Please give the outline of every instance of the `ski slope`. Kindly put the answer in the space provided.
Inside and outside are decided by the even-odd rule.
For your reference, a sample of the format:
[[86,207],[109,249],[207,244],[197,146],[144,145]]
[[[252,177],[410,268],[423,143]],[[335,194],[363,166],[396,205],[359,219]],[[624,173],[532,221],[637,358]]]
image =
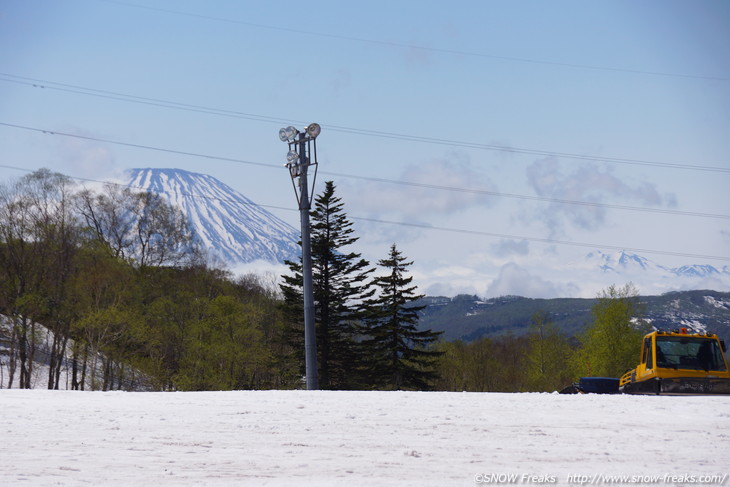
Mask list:
[[665,397],[535,394],[285,391],[172,393],[83,392],[28,390],[0,390],[2,421],[0,428],[0,486],[467,486],[497,484],[538,485],[730,485],[730,397]]

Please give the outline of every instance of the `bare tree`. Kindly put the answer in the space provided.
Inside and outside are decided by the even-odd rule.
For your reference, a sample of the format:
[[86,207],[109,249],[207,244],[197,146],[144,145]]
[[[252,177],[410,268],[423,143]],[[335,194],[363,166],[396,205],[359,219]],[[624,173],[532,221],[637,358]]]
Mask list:
[[182,211],[166,202],[164,198],[158,194],[148,192],[136,194],[136,204],[132,210],[136,218],[136,257],[140,267],[155,266],[176,266],[190,262],[197,254],[194,242],[193,233]]
[[2,275],[2,291],[0,295],[0,310],[12,320],[15,338],[11,355],[11,382],[17,365],[20,371],[19,384],[21,388],[30,388],[38,337],[35,323],[44,320],[53,333],[49,358],[51,371],[48,387],[57,387],[60,365],[68,338],[70,325],[65,306],[66,281],[72,269],[72,262],[78,239],[78,226],[72,212],[70,203],[73,185],[69,178],[46,169],[41,169],[22,178],[14,183],[0,187],[0,271]]
[[134,215],[131,209],[136,205],[136,196],[129,188],[107,183],[99,194],[86,188],[77,195],[76,208],[85,222],[93,237],[107,246],[111,251],[113,256],[125,259],[130,258],[134,252],[135,240],[134,236],[135,222]]
[[134,192],[128,188],[117,185],[107,184],[102,193],[95,193],[87,189],[80,193],[76,205],[94,238],[107,245],[113,255],[133,262],[140,267],[161,266],[175,266],[192,262],[200,256],[195,243],[194,235],[183,213],[165,200],[161,195],[147,192]]

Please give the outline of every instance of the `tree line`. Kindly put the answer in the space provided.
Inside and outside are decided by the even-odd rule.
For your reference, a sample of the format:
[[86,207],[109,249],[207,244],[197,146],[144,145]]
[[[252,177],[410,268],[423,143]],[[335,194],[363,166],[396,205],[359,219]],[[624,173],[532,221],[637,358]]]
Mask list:
[[[420,307],[413,304],[420,298],[405,271],[409,264],[393,244],[389,257],[378,262],[388,273],[369,279],[374,270],[361,255],[347,250],[357,239],[332,182],[327,182],[323,193],[316,198],[311,215],[313,273],[320,386],[334,389],[359,389],[364,388],[397,389],[403,388],[457,391],[553,391],[562,389],[581,376],[618,377],[635,365],[647,324],[634,318],[643,314],[637,289],[630,283],[622,287],[611,286],[600,293],[593,309],[593,321],[579,337],[563,336],[545,311],[532,315],[528,335],[519,337],[509,336],[486,338],[469,343],[440,341],[438,333],[418,328]],[[287,309],[291,311],[286,323],[294,329],[293,337],[302,337],[301,264],[289,262],[291,272],[282,288]],[[292,347],[303,363],[303,343],[295,342]]]
[[[393,243],[386,258],[378,261],[379,271],[358,253],[349,249],[357,242],[352,223],[347,217],[342,200],[336,194],[333,182],[327,181],[323,192],[315,198],[311,216],[311,246],[319,383],[323,389],[375,389],[386,390],[409,389],[422,390],[432,388],[437,375],[438,358],[444,353],[432,347],[441,333],[418,329],[419,313],[424,308],[413,303],[421,298],[408,273],[411,263]],[[303,309],[301,262],[287,262],[291,273],[284,276],[281,287],[287,318],[287,334],[298,362],[303,363]]]
[[637,318],[643,313],[638,291],[632,283],[620,287],[613,285],[600,292],[592,309],[593,321],[587,325],[585,331],[577,336],[567,336],[561,333],[546,312],[537,312],[532,315],[528,333],[523,336],[506,335],[495,338],[484,338],[468,343],[459,341],[439,343],[438,347],[444,354],[439,370],[440,375],[435,386],[438,390],[488,392],[545,392],[560,391],[582,376],[619,377],[638,363],[642,337],[650,328],[647,323]]
[[[300,295],[295,263],[279,291],[272,280],[253,275],[236,278],[228,271],[208,266],[204,250],[199,247],[183,215],[158,195],[107,184],[100,193],[77,187],[68,177],[43,169],[0,187],[0,308],[8,384],[30,389],[40,356],[49,368],[47,388],[58,388],[70,354],[70,389],[144,388],[166,390],[297,388],[302,381]],[[335,210],[331,220],[318,221],[316,229],[333,240],[317,240],[318,312],[318,337],[322,374],[326,388],[425,388],[434,374],[434,360],[440,353],[426,348],[438,335],[416,329],[418,307],[408,308],[408,303],[419,298],[407,275],[408,261],[393,245],[387,258],[378,263],[385,268],[378,277],[366,261],[353,262],[353,254],[340,254],[339,248],[354,241]],[[321,201],[331,200],[335,188],[329,183]]]
[[[49,370],[47,388],[59,388],[63,370],[70,370],[69,383],[71,389],[229,390],[301,387],[304,373],[301,262],[288,262],[289,270],[277,288],[274,277],[250,275],[237,278],[225,270],[210,266],[183,214],[158,195],[107,184],[100,193],[79,187],[67,177],[44,169],[0,187],[0,313],[6,318],[0,325],[0,340],[4,337],[7,384],[30,389],[34,370],[41,354]],[[311,228],[316,334],[320,387],[328,389],[501,390],[552,390],[580,375],[617,374],[628,356],[636,327],[628,321],[635,315],[633,288],[610,289],[596,311],[596,323],[579,342],[561,336],[544,313],[535,315],[529,336],[486,339],[471,343],[439,341],[439,333],[419,328],[419,295],[408,272],[411,263],[394,244],[375,267],[350,248],[358,241],[333,183],[328,181],[311,209]]]
[[145,388],[150,389],[212,389],[282,387],[294,381],[292,369],[276,359],[283,355],[283,317],[273,287],[257,276],[234,277],[227,271],[206,266],[204,251],[198,247],[183,215],[159,195],[134,192],[118,185],[106,185],[100,193],[77,187],[68,177],[42,169],[13,183],[0,186],[0,312],[4,317],[5,354],[1,357],[5,364],[7,384],[25,388],[33,387],[34,368],[41,358],[49,370],[47,388],[59,388],[62,372],[70,369],[68,382],[71,389]]

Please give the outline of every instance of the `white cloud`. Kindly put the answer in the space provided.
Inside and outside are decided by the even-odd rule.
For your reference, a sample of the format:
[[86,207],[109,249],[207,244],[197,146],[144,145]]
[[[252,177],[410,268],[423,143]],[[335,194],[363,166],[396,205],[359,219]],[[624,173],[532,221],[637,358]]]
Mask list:
[[[115,157],[108,145],[102,142],[71,137],[58,137],[57,152],[69,176],[96,179],[102,179],[114,176],[117,171]],[[70,132],[86,136],[95,136],[80,129],[73,128]]]
[[470,267],[459,265],[443,265],[434,267],[426,263],[420,263],[416,260],[412,274],[414,281],[419,287],[419,292],[431,296],[454,296],[460,294],[478,294],[478,290],[483,287],[485,279],[485,274],[480,270]]
[[539,196],[563,200],[588,202],[590,204],[586,205],[551,203],[531,218],[544,221],[553,236],[562,232],[566,224],[582,229],[593,231],[599,229],[606,221],[606,207],[591,206],[590,203],[608,203],[619,201],[623,205],[636,204],[649,207],[676,206],[676,197],[672,194],[660,195],[655,184],[645,181],[637,181],[630,184],[615,174],[612,167],[595,164],[582,164],[570,172],[565,172],[557,158],[544,158],[534,162],[526,170],[528,182]]
[[500,239],[498,243],[492,245],[491,247],[493,255],[500,257],[506,257],[518,255],[519,256],[526,256],[529,252],[529,242],[526,240]]
[[496,191],[496,186],[489,177],[472,167],[468,157],[461,153],[453,153],[445,157],[407,166],[397,179],[410,184],[396,184],[372,181],[348,181],[341,184],[347,195],[345,203],[359,213],[365,212],[370,215],[396,215],[408,220],[431,220],[425,216],[437,214],[448,215],[475,206],[490,207],[493,199],[476,191]]
[[498,275],[487,288],[485,296],[490,297],[508,295],[516,295],[535,298],[545,298],[560,297],[565,295],[565,290],[559,285],[552,282],[548,281],[513,263],[508,263],[501,267]]
[[392,243],[400,244],[414,241],[423,237],[424,228],[431,226],[424,222],[412,220],[404,220],[400,218],[395,218],[385,217],[377,221],[372,221],[365,219],[356,219],[354,222],[355,233],[360,239],[358,244],[377,248],[383,251],[377,250],[378,256],[381,252],[384,258],[387,253],[387,250]]

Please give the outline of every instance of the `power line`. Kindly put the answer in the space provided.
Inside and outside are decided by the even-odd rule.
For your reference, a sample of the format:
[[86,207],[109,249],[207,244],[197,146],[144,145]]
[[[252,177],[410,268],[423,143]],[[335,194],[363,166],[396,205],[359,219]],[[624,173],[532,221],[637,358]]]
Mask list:
[[718,256],[711,256],[707,255],[649,249],[625,247],[599,244],[576,242],[545,238],[529,237],[456,228],[435,226],[424,224],[405,222],[398,222],[372,218],[349,216],[354,220],[359,220],[382,224],[396,225],[410,227],[455,233],[499,238],[517,240],[523,240],[542,243],[601,249],[616,250],[672,256],[725,261],[730,261],[730,257]]
[[[626,158],[606,157],[519,147],[505,146],[423,136],[334,125],[323,125],[328,130],[350,134],[457,147],[512,153],[616,164],[644,166],[716,172],[730,172],[730,167],[676,163]],[[293,123],[304,124],[308,122],[205,106],[139,96],[33,78],[24,77],[6,73],[0,73],[0,81],[24,85],[40,89],[45,89],[147,105],[227,117],[245,119],[269,123],[286,124]]]
[[[101,184],[133,189],[161,194],[179,194],[180,196],[214,201],[233,203],[243,203],[241,201],[217,196],[211,196],[198,193],[189,193],[183,192],[175,193],[168,191],[152,191],[148,188],[131,184],[126,184],[112,181],[81,177],[79,176],[65,176],[71,179],[78,181]],[[295,209],[273,205],[261,204],[252,202],[244,204],[248,206],[265,208],[288,211],[299,211]],[[0,164],[0,168],[16,170],[33,174],[34,170],[10,165]]]
[[349,36],[269,25],[170,9],[149,6],[118,0],[99,0],[107,3],[170,14],[251,27],[336,40],[342,40],[361,43],[406,49],[413,49],[422,51],[484,59],[490,59],[529,64],[551,66],[575,69],[623,73],[629,74],[716,81],[730,81],[728,77],[663,72],[584,64],[550,61],[538,59],[507,56],[470,51],[433,47],[367,38]]
[[[730,261],[730,257],[640,248],[625,247],[610,245],[568,241],[555,239],[523,236],[449,227],[435,226],[427,224],[388,220],[348,215],[353,220],[379,224],[399,226],[467,235],[527,241],[555,245],[560,245],[607,250],[625,251],[649,254],[723,261]],[[204,199],[216,201],[238,202],[238,200],[225,199],[217,196],[211,196],[193,193],[174,193],[167,191],[151,191],[147,188],[130,184],[125,184],[108,181],[103,181],[80,177],[68,176],[72,179],[82,181],[106,184],[152,192],[156,194],[173,194],[198,199]],[[251,202],[251,206],[294,212],[299,211],[298,209],[262,204],[258,204]],[[0,167],[28,172],[33,171],[23,168],[0,164]]]
[[616,164],[661,167],[675,169],[683,169],[718,172],[730,172],[730,168],[717,166],[695,165],[683,163],[671,163],[656,161],[622,158],[595,156],[564,152],[560,152],[543,150],[478,143],[396,133],[378,131],[331,125],[326,125],[327,129],[349,133],[366,135],[434,144],[485,150],[533,155],[599,162],[604,162]]
[[[684,216],[723,219],[730,219],[730,215],[701,212],[693,212],[660,208],[652,208],[584,201],[573,200],[507,193],[478,189],[454,187],[425,183],[355,175],[330,171],[321,171],[322,174],[333,176],[390,184],[463,193],[551,203],[633,211],[668,214]],[[0,126],[5,126],[13,128],[37,132],[49,135],[57,135],[135,148],[222,161],[270,168],[280,170],[283,166],[240,159],[179,150],[126,142],[103,138],[48,130],[3,122],[0,122]]]
[[485,190],[454,187],[425,183],[421,183],[355,175],[328,171],[321,171],[323,174],[382,183],[403,185],[407,186],[456,192],[499,197],[533,201],[538,201],[551,203],[582,206],[645,212],[670,214],[686,216],[715,218],[724,219],[730,219],[730,215],[706,213],[704,212],[692,212],[660,208],[639,207],[605,203],[562,199],[537,196],[516,194]]
[[141,144],[126,142],[103,138],[95,137],[37,128],[2,122],[0,122],[0,126],[5,126],[25,130],[37,132],[48,135],[56,135],[117,145],[160,152],[170,153],[180,155],[238,163],[279,169],[283,166],[278,166],[270,164],[220,156],[216,156],[202,153],[186,151]]
[[160,107],[169,108],[194,112],[274,123],[284,123],[297,122],[292,120],[211,107],[154,98],[133,95],[117,92],[52,81],[14,75],[9,73],[0,73],[0,81],[24,85],[40,89],[46,89],[63,92],[83,95]]

